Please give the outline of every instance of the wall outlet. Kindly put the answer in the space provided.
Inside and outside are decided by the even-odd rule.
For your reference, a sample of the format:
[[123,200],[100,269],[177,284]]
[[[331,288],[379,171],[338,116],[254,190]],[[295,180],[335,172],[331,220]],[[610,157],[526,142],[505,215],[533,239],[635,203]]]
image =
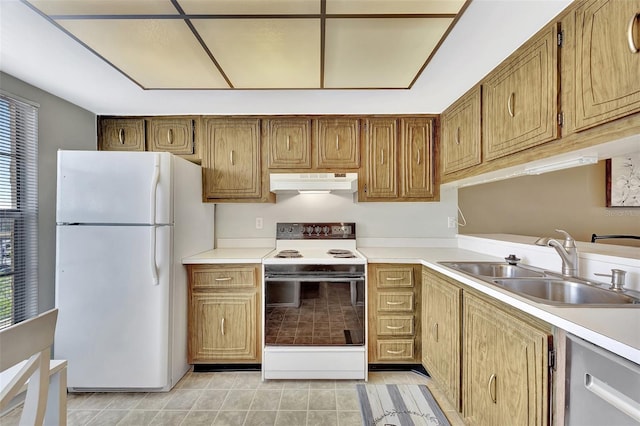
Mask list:
[[261,217],[256,217],[255,222],[255,228],[259,230],[262,229],[263,229],[263,218]]
[[448,228],[456,228],[457,224],[456,218],[454,217],[448,217]]

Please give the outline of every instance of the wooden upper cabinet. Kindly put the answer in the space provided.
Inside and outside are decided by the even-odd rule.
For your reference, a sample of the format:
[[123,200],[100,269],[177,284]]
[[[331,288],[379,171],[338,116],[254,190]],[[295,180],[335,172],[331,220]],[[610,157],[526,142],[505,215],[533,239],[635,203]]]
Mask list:
[[311,168],[311,119],[305,118],[277,118],[263,120],[263,133],[266,139],[266,148],[268,151],[268,168]]
[[640,111],[640,0],[592,0],[585,2],[576,9],[575,67],[575,127],[580,130],[600,124]]
[[362,198],[396,198],[398,194],[397,167],[397,145],[398,135],[397,120],[392,118],[371,118],[364,120],[364,145],[366,168]]
[[442,173],[446,174],[458,171],[481,163],[481,86],[477,86],[464,95],[444,112],[441,117],[442,137],[441,141],[442,151]]
[[205,132],[205,143],[203,159],[204,177],[204,197],[210,199],[224,198],[231,199],[261,198],[261,180],[260,119],[213,118],[204,120]]
[[360,143],[359,120],[356,118],[320,118],[315,121],[316,161],[315,166],[320,169],[351,169],[360,167]]
[[510,154],[556,139],[558,135],[557,112],[558,79],[557,64],[557,31],[555,23],[532,38],[512,56],[505,61],[483,81],[482,96],[482,138],[484,159],[489,160]]
[[400,155],[401,161],[400,168],[402,175],[400,196],[407,198],[429,198],[434,196],[434,179],[433,136],[433,118],[402,118],[400,122],[401,133],[400,142]]
[[161,151],[168,152],[179,155],[189,155],[194,153],[194,120],[190,118],[153,118],[148,120],[147,131],[148,149],[151,151]]
[[104,118],[100,120],[100,132],[99,137],[101,150],[134,151],[145,151],[145,120],[141,118],[140,119],[114,118]]

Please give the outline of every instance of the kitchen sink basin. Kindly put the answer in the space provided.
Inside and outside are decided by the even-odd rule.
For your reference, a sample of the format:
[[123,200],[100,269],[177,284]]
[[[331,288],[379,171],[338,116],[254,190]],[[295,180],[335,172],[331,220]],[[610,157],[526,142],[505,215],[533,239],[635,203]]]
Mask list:
[[545,273],[542,271],[538,271],[518,265],[514,265],[502,262],[441,262],[441,264],[450,268],[469,274],[482,277],[501,278],[516,278],[539,277],[544,277]]
[[584,282],[548,277],[550,278],[522,279],[494,279],[492,282],[505,289],[537,302],[552,305],[636,305],[640,308],[640,300],[626,294],[612,291]]

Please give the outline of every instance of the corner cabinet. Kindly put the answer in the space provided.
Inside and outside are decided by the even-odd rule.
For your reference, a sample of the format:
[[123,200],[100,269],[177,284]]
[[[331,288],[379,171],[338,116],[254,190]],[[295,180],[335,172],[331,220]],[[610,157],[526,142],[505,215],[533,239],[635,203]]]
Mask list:
[[441,119],[442,173],[447,174],[480,164],[482,160],[481,153],[481,86],[478,85],[462,97],[442,113]]
[[462,291],[461,287],[441,275],[423,269],[422,278],[422,343],[423,347],[422,356],[422,362],[429,374],[438,384],[450,402],[459,410],[460,406],[461,386],[460,380],[461,368],[460,364]]
[[365,158],[359,186],[359,201],[437,201],[438,197],[435,175],[436,155],[434,144],[434,130],[435,120],[431,117],[374,117],[363,120],[363,150]]
[[558,135],[558,89],[557,32],[556,25],[550,25],[546,30],[540,33],[519,49],[516,55],[508,58],[482,82],[482,139],[484,160],[490,160],[505,156],[556,139]]
[[263,192],[263,173],[261,152],[260,119],[216,118],[206,118],[204,122],[205,139],[202,165],[203,169],[203,190],[205,200],[214,202],[223,201],[259,201],[264,199]]
[[195,364],[236,363],[260,363],[261,354],[259,321],[260,313],[260,265],[233,264],[235,265],[188,265],[189,287],[188,343],[188,363]]
[[471,294],[465,293],[463,299],[463,358],[464,362],[462,377],[463,392],[462,403],[465,422],[475,425],[549,425],[549,373],[548,356],[551,339],[550,333],[532,325],[500,309],[495,305]]
[[102,150],[119,151],[145,151],[145,120],[142,118],[102,118],[100,121],[98,138],[99,142],[99,148]]
[[578,131],[640,111],[640,0],[592,0],[583,2],[575,11],[575,49],[574,53],[575,63],[574,75],[575,87],[575,124]]
[[396,264],[370,264],[368,272],[368,337],[369,363],[418,363],[420,359],[420,313],[418,301],[420,297],[420,274],[415,271],[414,265]]

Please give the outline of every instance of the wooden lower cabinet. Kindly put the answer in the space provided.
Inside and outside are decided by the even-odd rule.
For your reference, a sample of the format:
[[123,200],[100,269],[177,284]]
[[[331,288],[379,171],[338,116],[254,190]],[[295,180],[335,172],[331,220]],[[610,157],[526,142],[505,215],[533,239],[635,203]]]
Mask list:
[[411,364],[420,362],[420,310],[418,302],[420,295],[420,271],[418,266],[403,264],[370,264],[368,272],[368,299],[369,303],[368,326],[368,346],[370,363],[384,363]]
[[424,267],[422,275],[422,362],[431,377],[436,381],[451,403],[459,410],[460,404],[461,385],[460,381],[461,365],[460,365],[462,289],[451,280]]
[[237,363],[259,363],[261,358],[260,329],[258,318],[260,318],[260,265],[188,265],[189,282],[188,362],[194,364]]
[[552,335],[547,331],[518,318],[479,297],[465,292],[463,299],[463,333],[462,344],[463,362],[462,377],[463,393],[462,398],[463,416],[466,423],[476,425],[549,425],[549,378],[548,357]]

